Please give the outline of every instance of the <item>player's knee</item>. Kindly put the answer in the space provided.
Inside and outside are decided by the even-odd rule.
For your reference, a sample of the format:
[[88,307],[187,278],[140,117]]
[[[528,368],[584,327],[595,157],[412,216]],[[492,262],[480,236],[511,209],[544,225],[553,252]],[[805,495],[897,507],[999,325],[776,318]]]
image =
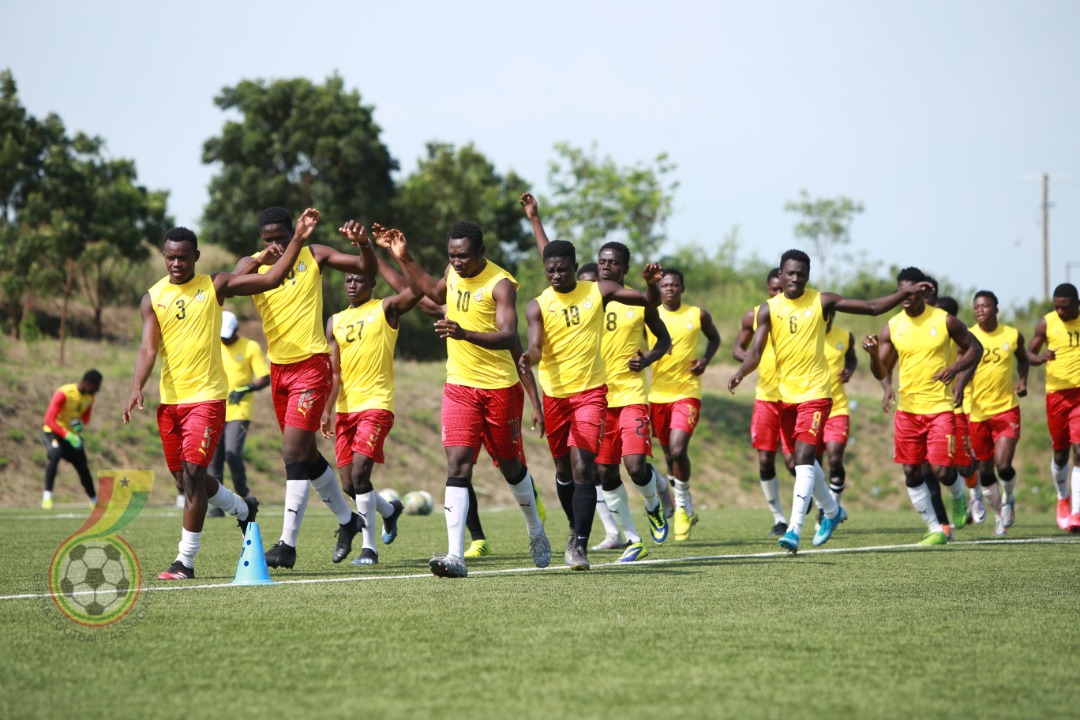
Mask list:
[[1010,465],[998,468],[998,474],[1002,481],[1008,482],[1013,480],[1016,475],[1015,469]]

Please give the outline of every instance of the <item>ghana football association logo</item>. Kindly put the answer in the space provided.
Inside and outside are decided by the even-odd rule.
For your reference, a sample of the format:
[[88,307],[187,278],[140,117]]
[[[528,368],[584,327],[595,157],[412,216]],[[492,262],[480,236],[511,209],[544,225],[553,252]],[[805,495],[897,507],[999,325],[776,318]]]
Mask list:
[[95,629],[105,628],[119,622],[129,615],[139,601],[142,573],[138,557],[129,542],[117,533],[131,523],[146,505],[153,482],[153,473],[149,471],[110,471],[100,476],[98,503],[90,516],[81,528],[62,542],[53,555],[48,574],[49,595],[56,607],[65,618],[86,628]]

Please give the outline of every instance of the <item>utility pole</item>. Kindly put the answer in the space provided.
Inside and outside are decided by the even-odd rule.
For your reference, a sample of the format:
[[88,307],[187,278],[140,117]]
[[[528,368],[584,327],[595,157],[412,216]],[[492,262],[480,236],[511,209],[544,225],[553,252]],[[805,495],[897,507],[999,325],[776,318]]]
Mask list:
[[1043,266],[1044,302],[1049,302],[1050,297],[1049,288],[1049,244],[1048,221],[1049,202],[1048,195],[1049,174],[1044,173],[1042,177],[1043,193],[1043,202],[1042,206],[1043,214]]

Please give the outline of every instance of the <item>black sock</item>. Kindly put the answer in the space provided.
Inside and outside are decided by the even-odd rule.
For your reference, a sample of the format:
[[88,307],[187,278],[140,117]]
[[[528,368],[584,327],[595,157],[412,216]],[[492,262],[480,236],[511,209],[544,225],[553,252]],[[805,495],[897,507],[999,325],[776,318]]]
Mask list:
[[[557,481],[557,491],[560,503],[568,520],[569,527],[573,527],[575,514],[574,509],[575,485],[571,482],[564,484]],[[595,511],[595,504],[596,500],[595,493],[593,489],[592,501],[594,506],[593,510]]]
[[924,481],[930,493],[930,497],[937,521],[943,525],[949,524],[949,520],[942,498],[939,481],[931,472],[924,475]]
[[478,514],[478,504],[477,499],[473,485],[471,482],[468,486],[469,508],[466,518],[466,525],[473,541],[477,541],[486,539]]
[[595,515],[596,501],[595,486],[582,484],[574,484],[573,500],[574,522],[575,542],[580,545],[586,545],[591,531]]

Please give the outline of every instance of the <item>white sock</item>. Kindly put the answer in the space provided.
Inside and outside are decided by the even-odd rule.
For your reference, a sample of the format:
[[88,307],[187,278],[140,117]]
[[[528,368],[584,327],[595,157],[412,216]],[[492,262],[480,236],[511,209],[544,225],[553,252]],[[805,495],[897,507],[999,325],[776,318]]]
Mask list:
[[362,530],[362,547],[374,550],[377,548],[376,544],[375,523],[374,521],[377,510],[377,503],[376,498],[378,494],[372,491],[361,494],[357,493],[356,500],[357,512],[364,521],[364,526]]
[[794,487],[791,517],[788,530],[793,532],[798,536],[801,532],[813,493],[815,482],[815,473],[812,465],[798,465],[794,468],[796,472]]
[[[1007,503],[1011,502],[1015,502],[1015,497],[1016,475],[1010,480],[1000,480],[1002,488],[1002,500]],[[1076,481],[1074,479],[1074,486]]]
[[619,536],[619,529],[611,512],[606,503],[604,493],[601,486],[596,486],[597,503],[596,512],[602,523],[605,530],[606,535],[613,536]]
[[972,501],[974,501],[982,498],[983,494],[981,484],[976,484],[976,486],[969,489],[969,496]]
[[384,518],[388,517],[393,514],[393,505],[384,499],[380,493],[376,492],[375,497],[378,514]]
[[693,507],[689,481],[683,481],[676,479],[674,486],[675,503],[677,507],[683,508],[688,516],[693,515]]
[[995,484],[988,486],[980,486],[983,493],[984,499],[994,511],[995,513],[999,513],[1001,509],[1001,500],[997,484],[996,482]]
[[52,497],[52,492],[47,490],[43,492],[43,500],[51,499]]
[[175,560],[182,562],[187,567],[193,569],[195,556],[199,550],[201,542],[202,532],[190,532],[184,528],[178,547],[178,555]]
[[659,484],[663,482],[655,468],[649,465],[649,478],[647,482],[644,486],[635,485],[642,497],[643,497],[645,509],[650,512],[654,512],[659,507],[660,501],[658,494],[658,490]]
[[291,547],[296,547],[298,535],[307,506],[310,483],[306,480],[287,480],[286,485],[285,508],[282,534],[280,540]]
[[337,518],[339,526],[348,523],[352,516],[352,512],[335,474],[332,468],[328,464],[326,468],[318,478],[312,479],[310,483],[324,503],[328,506]]
[[963,496],[963,490],[967,487],[959,477],[952,485],[945,486],[947,489],[951,498],[955,500]]
[[823,510],[825,517],[832,519],[836,518],[839,512],[839,506],[836,500],[833,496],[825,480],[825,474],[819,463],[815,461],[814,466],[814,477],[813,496],[819,507]]
[[469,507],[468,489],[464,487],[449,486],[445,487],[444,502],[445,518],[448,535],[448,554],[463,559],[466,524],[466,519]]
[[930,532],[943,532],[942,525],[938,522],[931,503],[929,490],[925,484],[921,484],[915,488],[909,487],[908,490],[909,496],[914,507],[927,525]]
[[525,518],[528,532],[531,538],[543,531],[543,525],[538,514],[535,499],[533,479],[530,473],[526,472],[524,479],[516,485],[509,486]]
[[615,519],[624,537],[631,542],[640,542],[641,538],[637,533],[629,506],[629,499],[624,485],[620,484],[614,491],[604,491],[605,502]]
[[787,523],[787,519],[784,513],[780,496],[780,491],[778,478],[774,475],[771,479],[761,481],[761,489],[776,523]]
[[1050,467],[1052,476],[1057,492],[1059,500],[1068,498],[1070,495],[1069,488],[1068,465],[1058,466],[1052,458]]
[[240,496],[230,490],[223,485],[219,483],[217,492],[213,496],[208,498],[209,505],[220,509],[229,515],[235,517],[240,520],[246,520],[249,512],[249,507]]
[[1080,467],[1074,466],[1071,475],[1071,484],[1072,488],[1071,501],[1071,512],[1074,514],[1080,512]]

